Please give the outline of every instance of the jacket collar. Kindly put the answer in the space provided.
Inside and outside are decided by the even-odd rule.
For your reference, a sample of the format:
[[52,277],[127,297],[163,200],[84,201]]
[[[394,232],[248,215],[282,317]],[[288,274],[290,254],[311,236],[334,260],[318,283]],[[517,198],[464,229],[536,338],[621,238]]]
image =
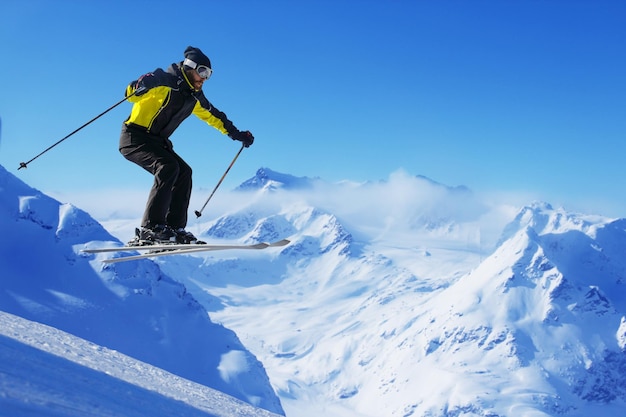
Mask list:
[[178,64],[174,63],[167,68],[167,73],[171,74],[177,77],[176,85],[176,89],[182,92],[186,91],[189,93],[195,92],[195,90],[189,79],[186,75],[182,68],[182,62]]
[[181,77],[185,80],[187,87],[193,92],[197,92],[188,77],[182,66],[182,63],[180,63],[177,67],[177,71],[179,72]]

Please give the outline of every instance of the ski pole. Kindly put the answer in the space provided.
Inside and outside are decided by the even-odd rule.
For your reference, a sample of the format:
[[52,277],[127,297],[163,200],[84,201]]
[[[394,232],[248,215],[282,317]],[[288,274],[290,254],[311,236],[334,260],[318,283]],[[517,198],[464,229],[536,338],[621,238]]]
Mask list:
[[23,168],[27,168],[28,163],[29,164],[62,142],[99,118],[119,105],[134,95],[142,89],[138,89],[130,95],[126,97],[110,107],[109,108],[75,130],[46,149],[31,159],[27,162],[21,162],[18,170]]
[[195,210],[195,216],[196,214],[197,218],[201,217],[203,211],[213,196],[220,185],[231,168],[243,150],[245,146],[243,144],[232,161],[219,181],[206,201],[202,207],[199,211]]

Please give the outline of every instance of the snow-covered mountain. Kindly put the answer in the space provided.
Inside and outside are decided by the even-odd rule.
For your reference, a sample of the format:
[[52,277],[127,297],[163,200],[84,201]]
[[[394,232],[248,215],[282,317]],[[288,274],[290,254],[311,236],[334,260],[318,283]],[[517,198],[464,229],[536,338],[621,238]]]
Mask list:
[[0,166],[0,227],[5,238],[0,242],[0,310],[57,328],[97,344],[120,352],[195,382],[206,385],[254,405],[276,413],[284,414],[279,400],[270,385],[263,366],[241,343],[234,332],[210,321],[204,308],[191,296],[180,282],[165,274],[152,262],[133,263],[103,267],[100,262],[80,253],[81,248],[112,242],[120,243],[86,213],[70,204],[63,204],[31,188]]
[[[207,235],[252,240],[291,236],[294,243],[275,257],[250,260],[206,258],[184,273],[191,292],[204,291],[210,298],[203,301],[214,319],[233,329],[264,363],[289,415],[406,416],[616,415],[624,411],[623,375],[625,315],[624,292],[626,221],[572,213],[534,202],[501,224],[499,238],[482,237],[485,227],[500,218],[498,208],[485,206],[464,187],[447,187],[424,178],[400,175],[384,184],[339,184],[329,197],[329,185],[316,184],[326,195],[276,195],[280,184],[264,194],[262,210],[256,202],[219,218],[207,230]],[[173,274],[186,259],[162,261],[162,268]],[[359,209],[353,201],[369,202]],[[372,210],[379,218],[370,218]]]
[[[206,241],[251,242],[289,237],[293,242],[284,249],[166,257],[120,265],[112,279],[108,268],[98,269],[99,258],[76,255],[81,247],[113,239],[96,224],[61,219],[58,223],[78,225],[48,229],[50,236],[41,253],[53,275],[68,276],[66,263],[92,272],[114,298],[126,294],[114,307],[124,310],[129,287],[143,289],[132,297],[154,300],[155,275],[169,288],[177,288],[192,308],[179,308],[175,322],[210,313],[194,336],[219,328],[244,345],[235,350],[252,352],[246,363],[262,363],[288,417],[447,416],[616,416],[626,412],[626,298],[624,278],[626,274],[626,221],[568,212],[537,201],[519,209],[485,202],[465,187],[448,187],[431,180],[399,172],[380,182],[334,184],[262,170],[236,190],[230,212],[195,225]],[[75,298],[102,306],[99,293],[93,298],[51,287],[38,280],[34,306],[9,292],[0,298],[0,310],[10,301],[17,314],[31,319],[36,306],[55,301],[53,312],[76,305]],[[27,236],[42,225],[54,224],[49,210],[37,210],[36,200],[25,198],[9,221],[21,225],[11,230]],[[136,335],[137,351],[152,350],[164,341],[146,330]],[[82,337],[99,343],[108,329],[101,325]],[[14,256],[5,261],[1,267],[23,272]],[[188,335],[168,333],[167,343]],[[39,312],[47,324],[57,327],[52,319]],[[86,327],[78,320],[67,331]],[[18,276],[37,275],[27,269]],[[264,397],[271,404],[273,392]],[[16,190],[15,195],[33,195]]]

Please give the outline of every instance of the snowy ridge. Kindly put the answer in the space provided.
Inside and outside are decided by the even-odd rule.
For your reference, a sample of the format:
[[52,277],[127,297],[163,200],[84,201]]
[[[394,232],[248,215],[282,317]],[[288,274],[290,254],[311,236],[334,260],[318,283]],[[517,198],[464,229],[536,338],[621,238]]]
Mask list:
[[[437,305],[430,311],[446,311],[448,314],[430,315],[431,324],[427,328],[423,358],[418,358],[418,363],[449,363],[448,371],[455,375],[455,381],[448,381],[448,392],[461,391],[465,398],[452,396],[448,399],[448,413],[466,411],[484,415],[489,410],[498,410],[497,415],[521,415],[532,412],[542,415],[609,415],[622,407],[626,398],[621,388],[607,390],[607,386],[624,386],[624,375],[609,369],[616,366],[623,369],[625,359],[617,338],[624,311],[618,312],[599,288],[603,288],[612,294],[612,298],[622,304],[625,289],[621,283],[622,259],[615,259],[610,262],[620,271],[619,275],[598,273],[607,263],[607,259],[596,255],[602,251],[583,231],[588,224],[579,217],[567,216],[571,222],[566,225],[550,221],[563,218],[564,212],[553,212],[551,208],[527,207],[522,210],[516,221],[533,211],[537,216],[527,217],[528,225],[506,241],[475,270],[452,285],[431,301]],[[553,230],[554,226],[570,232],[538,235],[532,225],[539,226],[541,231]],[[581,258],[588,266],[583,270],[572,267]],[[610,403],[616,400],[618,407],[611,410]],[[610,223],[595,227],[612,227]],[[615,243],[611,238],[609,248]]]

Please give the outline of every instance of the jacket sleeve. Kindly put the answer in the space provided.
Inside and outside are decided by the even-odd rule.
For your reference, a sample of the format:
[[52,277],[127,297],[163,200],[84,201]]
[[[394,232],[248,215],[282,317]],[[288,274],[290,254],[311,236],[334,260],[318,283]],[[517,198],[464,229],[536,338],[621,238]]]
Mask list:
[[140,79],[144,76],[148,75],[153,76],[156,83],[155,87],[160,86],[165,86],[171,88],[177,89],[178,87],[176,82],[176,78],[166,72],[160,68],[158,68],[151,73],[144,74],[143,76],[129,83],[126,89],[125,93],[125,97],[128,97],[128,101],[133,102],[138,102],[141,98],[137,96],[133,95],[137,89],[137,84]]
[[202,93],[196,95],[197,102],[194,108],[193,113],[199,118],[215,128],[224,134],[231,136],[238,131],[238,130],[231,121],[227,118],[226,114],[214,107]]

